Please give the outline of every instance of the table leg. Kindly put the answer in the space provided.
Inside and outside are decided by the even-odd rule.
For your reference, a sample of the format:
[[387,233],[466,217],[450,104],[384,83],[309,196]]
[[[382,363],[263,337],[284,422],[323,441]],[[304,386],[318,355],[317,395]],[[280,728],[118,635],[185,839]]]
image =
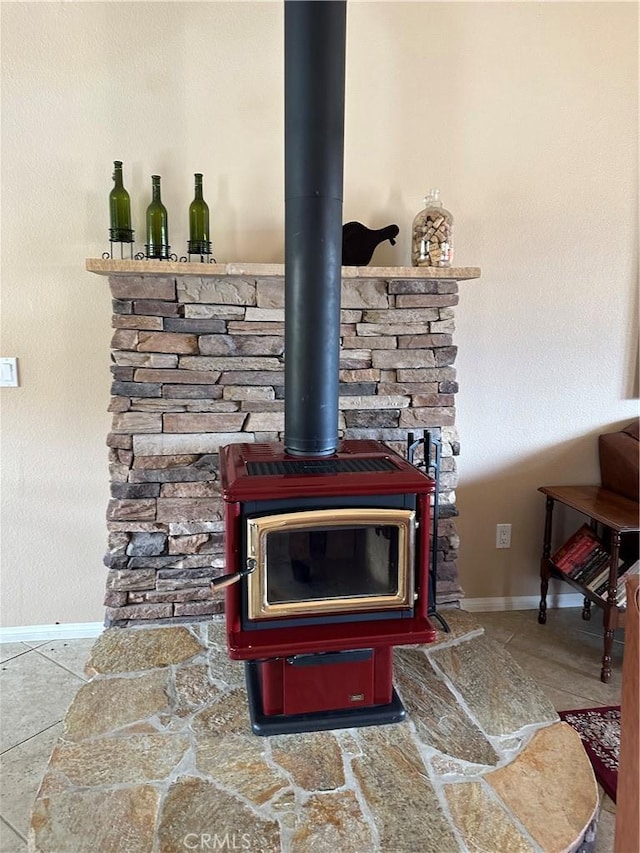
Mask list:
[[601,681],[605,683],[610,682],[614,632],[617,622],[617,608],[616,604],[617,590],[617,571],[621,534],[616,531],[611,531],[611,541],[610,545],[611,551],[608,595],[604,613],[604,652],[602,662]]
[[549,566],[551,547],[552,525],[552,520],[554,505],[554,499],[547,497],[544,535],[543,546],[543,553],[540,565],[541,587],[541,598],[539,608],[538,621],[541,625],[546,623],[546,599],[548,590],[549,576]]

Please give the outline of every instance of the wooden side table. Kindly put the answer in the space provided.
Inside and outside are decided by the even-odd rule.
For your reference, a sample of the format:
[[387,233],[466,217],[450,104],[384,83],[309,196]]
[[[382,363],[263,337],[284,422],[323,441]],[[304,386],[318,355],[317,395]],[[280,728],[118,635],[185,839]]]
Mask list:
[[[546,495],[546,511],[543,550],[540,566],[541,584],[541,597],[538,620],[543,625],[546,621],[546,601],[549,577],[559,578],[580,590],[584,597],[583,618],[588,619],[592,602],[604,610],[604,651],[602,661],[601,680],[606,683],[611,679],[611,666],[614,630],[624,622],[624,608],[618,608],[616,604],[618,560],[621,540],[624,535],[640,532],[640,504],[615,493],[594,485],[580,486],[544,486],[537,489]],[[556,501],[581,513],[589,518],[593,527],[599,524],[610,532],[610,561],[607,596],[600,598],[582,584],[556,568],[551,560],[551,547],[553,512]]]

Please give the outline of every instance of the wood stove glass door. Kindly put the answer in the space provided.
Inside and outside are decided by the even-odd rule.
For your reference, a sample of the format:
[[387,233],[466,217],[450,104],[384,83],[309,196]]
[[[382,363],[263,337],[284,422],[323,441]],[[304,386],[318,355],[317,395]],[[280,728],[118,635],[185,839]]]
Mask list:
[[306,615],[369,610],[410,608],[413,604],[413,560],[415,525],[415,513],[409,510],[359,509],[322,510],[271,515],[248,520],[248,559],[255,560],[255,569],[248,577],[248,607],[250,619],[265,619],[279,616]]

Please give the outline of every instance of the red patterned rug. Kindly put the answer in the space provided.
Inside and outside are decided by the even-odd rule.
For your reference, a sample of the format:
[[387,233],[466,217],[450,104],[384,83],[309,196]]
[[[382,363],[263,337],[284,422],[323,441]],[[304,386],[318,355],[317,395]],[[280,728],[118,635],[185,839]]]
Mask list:
[[616,801],[616,796],[620,743],[620,705],[558,712],[559,716],[575,729],[581,738],[597,779],[614,802]]

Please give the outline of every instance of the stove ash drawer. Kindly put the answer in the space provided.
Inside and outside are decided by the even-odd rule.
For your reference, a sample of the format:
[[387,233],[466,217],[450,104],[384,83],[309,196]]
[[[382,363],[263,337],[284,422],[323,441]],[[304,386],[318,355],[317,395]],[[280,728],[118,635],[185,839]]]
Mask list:
[[318,654],[297,655],[260,662],[259,668],[264,714],[269,715],[284,714],[288,715],[310,713],[318,711],[343,710],[390,703],[392,693],[392,649],[385,648]]

